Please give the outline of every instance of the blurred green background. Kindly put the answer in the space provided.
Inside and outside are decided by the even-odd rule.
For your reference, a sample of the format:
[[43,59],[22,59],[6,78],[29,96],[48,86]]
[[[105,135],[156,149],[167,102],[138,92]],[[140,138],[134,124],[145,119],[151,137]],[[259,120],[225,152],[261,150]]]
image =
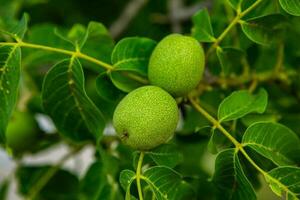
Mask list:
[[[19,18],[23,12],[27,12],[31,16],[30,23],[31,26],[41,23],[53,23],[60,26],[69,27],[76,23],[87,25],[89,21],[97,21],[101,22],[108,27],[111,27],[121,16],[130,1],[122,0],[90,0],[88,1],[82,0],[6,0],[0,0],[0,12],[2,17],[6,20],[12,17]],[[126,27],[115,37],[120,38],[126,36],[140,35],[158,39],[171,32],[171,25],[168,11],[170,6],[166,0],[134,0],[130,5],[134,11],[134,15]],[[191,0],[182,2],[184,7],[188,9],[192,9],[191,14],[197,9],[191,7],[199,7],[199,1],[194,1]],[[191,26],[184,26],[189,24],[188,18],[186,16],[183,28],[189,27]],[[138,7],[137,11],[134,10]]]

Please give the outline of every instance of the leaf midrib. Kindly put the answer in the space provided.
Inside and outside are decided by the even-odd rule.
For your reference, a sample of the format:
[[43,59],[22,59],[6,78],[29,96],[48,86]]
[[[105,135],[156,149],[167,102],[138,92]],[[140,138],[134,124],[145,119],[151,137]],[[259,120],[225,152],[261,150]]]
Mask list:
[[[267,151],[269,151],[278,155],[279,154],[282,158],[283,156],[284,160],[290,163],[294,163],[293,161],[289,159],[283,154],[279,151],[275,151],[277,150],[270,147],[264,146],[264,145],[253,142],[245,142],[247,143],[243,143],[243,145],[248,146],[258,146],[256,147],[261,148]],[[273,161],[275,160],[271,158],[272,161],[276,163],[278,162]],[[255,147],[254,150],[256,150]]]
[[244,110],[244,109],[249,107],[256,99],[257,98],[253,99],[255,100],[249,101],[249,103],[248,103],[244,106],[237,109],[235,109],[237,110],[231,113],[232,114],[227,115],[220,119],[220,123],[221,122],[224,120],[229,119],[227,118],[231,117],[235,115],[242,110]]
[[5,61],[3,67],[2,66],[1,71],[3,71],[3,73],[1,73],[0,82],[0,89],[2,86],[3,78],[6,72],[6,70],[8,66],[8,62],[11,58],[13,54],[16,50],[18,47],[19,46],[14,46],[9,53],[6,60]]
[[167,200],[169,199],[165,198],[165,195],[161,192],[159,188],[155,186],[155,185],[151,180],[146,177],[142,175],[141,176],[140,178],[144,180],[145,181],[150,185],[157,191],[158,191],[158,192],[161,196],[162,198],[163,196],[163,199]]
[[[89,130],[88,122],[87,124],[87,119],[85,118],[85,114],[81,111],[83,110],[81,106],[80,107],[80,103],[77,98],[75,91],[76,90],[73,85],[75,85],[75,82],[73,78],[72,79],[73,75],[72,73],[73,71],[72,66],[73,66],[75,58],[75,56],[72,56],[70,60],[70,62],[68,66],[68,83],[71,94],[71,95],[73,98],[75,102],[75,107],[76,105],[78,112],[79,110],[79,113],[86,125]],[[70,82],[71,80],[73,84],[70,84],[69,80]]]
[[133,61],[143,61],[148,59],[148,57],[132,57],[134,58],[129,58],[121,60],[115,63],[114,66],[119,67],[120,64],[121,66],[121,64]]

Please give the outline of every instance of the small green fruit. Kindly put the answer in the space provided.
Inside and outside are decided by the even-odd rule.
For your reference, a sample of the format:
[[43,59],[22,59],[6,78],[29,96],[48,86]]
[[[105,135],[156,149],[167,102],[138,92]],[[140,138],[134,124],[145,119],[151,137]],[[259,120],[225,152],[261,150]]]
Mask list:
[[21,150],[25,149],[30,146],[30,145],[35,138],[35,136],[37,132],[37,125],[33,116],[26,112],[15,111],[7,127],[6,132],[6,142],[7,146],[8,146],[14,150]]
[[115,110],[113,118],[113,123],[116,130],[123,142],[135,149],[144,150],[151,149],[168,141],[172,137],[177,126],[179,115],[177,104],[173,97],[161,88],[154,86],[143,86],[129,93],[118,105]]
[[177,34],[171,34],[160,41],[154,50],[150,58],[148,72],[149,79],[152,84],[160,87],[164,89],[168,92],[175,96],[181,96],[185,95],[195,88],[201,79],[204,69],[205,60],[204,56],[204,52],[200,44],[194,38]]

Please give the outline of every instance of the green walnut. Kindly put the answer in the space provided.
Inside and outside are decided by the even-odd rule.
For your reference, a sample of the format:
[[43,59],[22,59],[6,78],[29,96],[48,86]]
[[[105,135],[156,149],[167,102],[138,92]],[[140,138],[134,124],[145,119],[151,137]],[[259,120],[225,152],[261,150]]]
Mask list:
[[148,74],[150,82],[153,85],[159,86],[174,96],[178,97],[186,95],[188,93],[197,86],[202,77],[204,69],[205,62],[204,53],[202,46],[194,38],[187,36],[183,36],[179,34],[171,34],[160,41],[153,51],[149,61]]
[[6,145],[14,150],[22,150],[28,148],[31,144],[35,138],[35,136],[37,132],[37,125],[33,116],[26,112],[15,111],[13,114],[11,119],[7,127],[5,135],[6,135]]
[[116,131],[124,143],[135,149],[142,150],[146,150],[151,149],[159,145],[167,142],[173,135],[177,126],[179,115],[177,104],[172,96],[161,88],[154,86],[143,86],[131,92],[121,100],[115,110],[113,118],[113,123]]

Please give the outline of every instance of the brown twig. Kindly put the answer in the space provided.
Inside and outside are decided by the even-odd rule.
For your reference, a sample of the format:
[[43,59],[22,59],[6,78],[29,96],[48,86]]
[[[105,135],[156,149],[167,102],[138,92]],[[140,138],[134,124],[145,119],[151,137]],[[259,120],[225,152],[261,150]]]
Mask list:
[[131,0],[125,7],[123,11],[120,15],[118,19],[111,25],[109,29],[112,36],[114,38],[118,37],[128,26],[129,24],[132,20],[146,4],[149,1],[147,0]]

